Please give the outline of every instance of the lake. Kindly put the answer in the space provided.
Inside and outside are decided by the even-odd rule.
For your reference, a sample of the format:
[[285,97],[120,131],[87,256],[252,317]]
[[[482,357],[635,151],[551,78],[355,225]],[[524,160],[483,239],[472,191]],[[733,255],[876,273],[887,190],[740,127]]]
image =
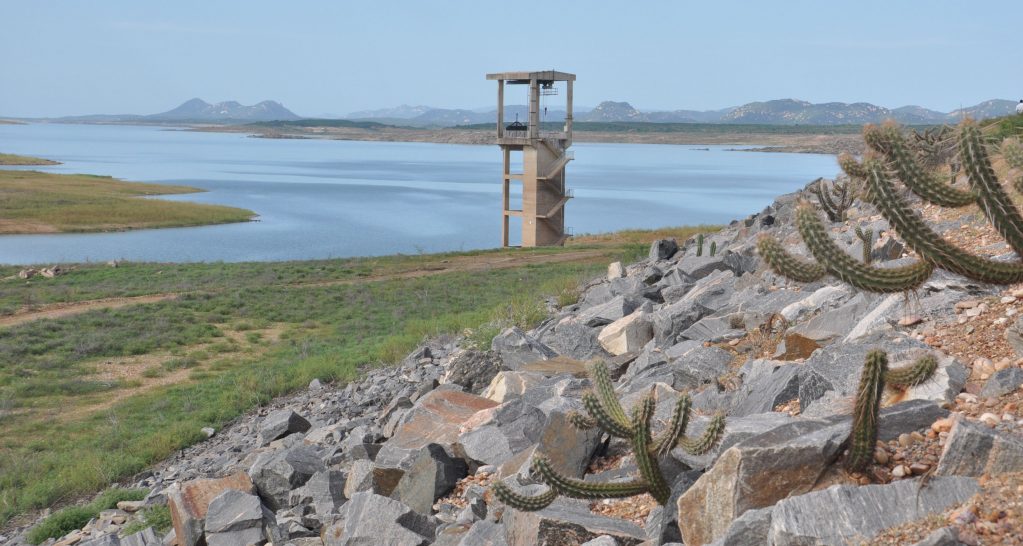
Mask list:
[[[60,161],[63,165],[33,168],[50,172],[108,175],[127,180],[191,185],[206,192],[161,198],[228,205],[254,210],[259,221],[239,224],[108,233],[0,236],[0,263],[25,264],[123,259],[134,261],[268,261],[450,251],[500,246],[500,185],[501,155],[498,147],[418,143],[261,139],[233,133],[201,133],[155,127],[44,124],[0,125],[0,152],[37,156]],[[576,234],[693,224],[725,223],[760,210],[780,194],[792,192],[818,176],[832,177],[838,170],[834,156],[822,155],[732,151],[726,146],[575,143],[575,160],[567,166],[567,184],[576,194],[566,207],[566,223]]]

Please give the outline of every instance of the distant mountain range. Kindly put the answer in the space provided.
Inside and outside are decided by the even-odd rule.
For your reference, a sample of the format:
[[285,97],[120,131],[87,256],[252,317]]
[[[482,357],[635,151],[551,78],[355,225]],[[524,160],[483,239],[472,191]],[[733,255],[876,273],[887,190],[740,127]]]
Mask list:
[[[576,110],[575,121],[598,122],[705,123],[795,125],[833,125],[875,123],[892,118],[903,124],[935,124],[955,122],[965,116],[982,119],[1007,115],[1014,112],[1016,101],[995,99],[966,108],[946,113],[915,106],[907,106],[891,109],[867,103],[812,103],[791,98],[761,102],[754,102],[735,107],[708,111],[683,110],[665,111],[640,111],[626,102],[604,101],[594,108]],[[480,110],[431,108],[424,106],[402,106],[395,108],[354,112],[348,115],[348,119],[371,120],[401,125],[422,126],[447,126],[489,123],[496,121],[496,109]],[[508,105],[505,112],[505,120],[525,119],[528,113],[524,105]],[[548,111],[545,119],[557,121],[564,118],[564,111]]]
[[[762,102],[753,102],[736,107],[707,111],[685,110],[659,111],[640,111],[627,102],[605,101],[593,108],[576,108],[575,121],[588,122],[705,123],[724,124],[811,125],[833,125],[875,123],[890,118],[904,124],[930,124],[953,123],[965,116],[982,119],[1007,115],[1014,112],[1016,101],[996,99],[947,113],[916,106],[907,106],[891,109],[867,103],[814,103],[791,99],[782,99]],[[267,121],[288,121],[304,119],[276,101],[264,101],[248,107],[232,100],[211,104],[195,97],[169,111],[148,115],[93,115],[58,118],[54,121],[89,123],[243,123]],[[495,108],[455,109],[402,105],[394,108],[352,112],[346,116],[329,116],[358,121],[371,121],[392,125],[422,127],[448,127],[496,122]],[[529,111],[525,105],[507,105],[505,111],[506,121],[526,120]],[[545,113],[544,121],[561,121],[565,115],[564,110],[550,110]]]
[[210,104],[199,98],[194,98],[167,112],[148,115],[134,115],[130,114],[114,115],[92,115],[58,118],[57,121],[89,122],[101,123],[126,122],[143,122],[244,123],[260,121],[297,120],[302,118],[276,101],[263,101],[247,107],[235,101],[229,101]]

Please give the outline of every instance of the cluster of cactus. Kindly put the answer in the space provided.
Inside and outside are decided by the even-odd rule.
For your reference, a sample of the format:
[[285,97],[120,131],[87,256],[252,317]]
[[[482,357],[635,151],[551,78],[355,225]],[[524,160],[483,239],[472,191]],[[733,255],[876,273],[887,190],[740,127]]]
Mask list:
[[970,121],[964,121],[958,129],[958,151],[970,185],[969,189],[956,188],[919,164],[907,145],[904,136],[894,124],[866,127],[864,137],[872,152],[860,163],[848,156],[840,157],[840,164],[850,176],[864,180],[866,200],[873,204],[911,249],[921,257],[915,262],[898,268],[880,268],[856,261],[845,253],[829,239],[826,229],[812,209],[804,205],[797,208],[796,218],[799,230],[816,263],[792,256],[773,238],[764,235],[758,242],[760,253],[777,273],[806,283],[830,274],[855,287],[872,292],[899,292],[915,289],[928,279],[934,268],[941,268],[979,282],[998,284],[1012,284],[1023,282],[1023,263],[999,261],[972,254],[951,244],[929,227],[917,211],[896,189],[895,178],[925,201],[944,207],[961,207],[976,203],[1013,250],[1023,256],[1023,218],[997,179],[984,139],[978,126]]
[[657,406],[652,393],[644,397],[632,410],[629,418],[615,395],[613,382],[605,365],[598,361],[590,365],[589,371],[594,388],[583,395],[582,401],[588,415],[574,413],[569,416],[572,425],[583,430],[598,427],[611,436],[630,440],[640,475],[638,479],[626,482],[603,483],[589,482],[563,475],[553,468],[549,459],[542,455],[534,456],[532,467],[549,489],[536,495],[527,495],[516,492],[502,482],[495,483],[491,489],[496,498],[509,506],[522,511],[535,511],[547,507],[560,495],[585,499],[622,498],[648,493],[661,505],[666,504],[671,494],[669,485],[659,468],[658,459],[668,455],[674,447],[679,446],[693,454],[706,453],[718,442],[724,430],[725,420],[721,414],[713,418],[702,435],[697,438],[684,435],[689,423],[691,403],[689,396],[684,394],[679,397],[667,427],[655,436],[651,432],[651,421]]
[[863,245],[862,250],[862,258],[864,263],[869,265],[872,262],[873,230],[869,228],[862,228],[858,226],[855,229],[856,236],[861,240]]
[[702,233],[697,235],[697,247],[696,256],[698,257],[702,256],[703,252],[704,240],[704,236]]
[[951,161],[955,151],[953,129],[948,126],[941,126],[928,128],[922,132],[913,132],[913,146],[920,163],[929,169],[935,169]]
[[[899,267],[882,268],[870,265],[865,254],[862,264],[845,253],[832,241],[813,208],[804,203],[797,208],[796,220],[801,236],[816,262],[790,255],[775,238],[763,234],[757,243],[760,254],[775,272],[798,281],[811,282],[829,274],[861,290],[879,293],[908,291],[917,288],[928,279],[935,268],[941,268],[979,282],[1006,285],[1023,282],[1023,262],[994,260],[973,254],[950,243],[929,227],[917,211],[896,188],[895,179],[926,202],[945,207],[960,207],[976,204],[1017,255],[1023,255],[1023,218],[996,177],[987,144],[977,124],[967,119],[955,131],[955,148],[969,184],[969,189],[956,188],[921,162],[896,124],[864,127],[864,138],[870,150],[860,163],[848,155],[839,156],[839,164],[849,176],[863,183],[865,200],[873,204],[894,230],[919,257],[916,262]],[[867,357],[856,399],[847,465],[850,470],[861,471],[872,459],[877,437],[877,418],[882,394],[886,386],[905,388],[926,381],[938,367],[934,357],[925,357],[903,369],[887,370],[887,357],[883,351],[873,351]],[[1002,143],[1002,154],[1008,166],[1023,165],[1023,150],[1018,149],[1018,142]]]
[[851,191],[849,182],[833,182],[830,186],[825,184],[824,179],[818,179],[811,189],[817,197],[818,202],[821,208],[826,214],[831,222],[845,222],[847,211],[853,201],[853,194],[856,192]]
[[867,354],[856,395],[851,433],[849,439],[849,453],[845,463],[848,469],[855,472],[863,471],[872,461],[878,436],[878,421],[881,399],[886,388],[904,389],[921,384],[931,378],[937,369],[937,360],[931,354],[920,358],[913,363],[902,368],[888,369],[888,357],[884,351],[874,350]]

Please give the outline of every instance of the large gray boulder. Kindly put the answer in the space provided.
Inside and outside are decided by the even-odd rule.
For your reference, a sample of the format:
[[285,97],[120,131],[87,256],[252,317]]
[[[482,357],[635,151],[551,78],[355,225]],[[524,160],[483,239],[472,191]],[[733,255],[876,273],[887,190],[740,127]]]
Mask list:
[[868,541],[884,529],[917,520],[968,500],[980,490],[975,479],[966,477],[933,477],[924,486],[919,479],[897,481],[889,484],[860,486],[836,485],[822,491],[818,491],[781,500],[772,509],[769,539],[771,544],[800,544],[843,545],[853,542]]
[[767,544],[770,530],[772,507],[749,510],[733,521],[723,536],[712,542],[709,546],[761,546]]
[[673,238],[655,240],[651,245],[648,258],[652,262],[671,259],[679,249],[677,241]]
[[702,318],[712,313],[713,310],[697,302],[684,298],[676,303],[665,305],[651,314],[650,318],[653,328],[653,337],[658,347],[669,347],[683,340],[681,334]]
[[588,327],[597,327],[607,325],[628,315],[638,308],[641,303],[634,298],[623,296],[617,296],[606,303],[585,309],[578,314],[577,320]]
[[302,486],[292,491],[289,495],[289,505],[293,507],[298,506],[309,507],[322,522],[325,516],[335,513],[336,509],[345,502],[344,489],[347,477],[345,473],[337,470],[324,470],[316,473]]
[[418,513],[430,515],[434,501],[451,491],[460,479],[466,476],[468,468],[464,460],[453,458],[447,454],[443,447],[436,444],[428,444],[417,456],[410,467],[400,479],[393,493],[393,497],[407,505]]
[[936,471],[936,475],[956,475],[969,476],[994,475],[1003,473],[1023,471],[1023,437],[997,431],[986,426],[957,416],[948,436]]
[[205,539],[208,546],[247,546],[263,542],[264,538],[263,528],[264,512],[258,497],[240,491],[229,489],[217,496],[209,505],[205,525]]
[[560,499],[545,509],[533,512],[524,512],[512,509],[505,509],[503,521],[509,546],[564,545],[581,544],[603,535],[612,536],[620,546],[634,546],[644,541],[646,537],[643,528],[627,521],[594,514],[588,508],[587,503]]
[[298,445],[291,448],[262,453],[256,459],[249,471],[249,475],[259,494],[273,511],[289,507],[289,497],[292,490],[305,484],[313,475],[326,469],[318,451],[310,446]]
[[324,529],[322,536],[324,546],[363,546],[381,544],[392,546],[424,546],[432,542],[436,531],[435,519],[417,513],[399,501],[368,492],[362,492],[354,495],[341,509],[333,523]]
[[272,412],[264,418],[259,427],[259,434],[257,440],[258,446],[266,446],[271,442],[291,434],[305,432],[311,428],[311,424],[302,416],[290,409],[285,409]]
[[777,361],[759,359],[746,362],[740,369],[739,374],[743,382],[733,395],[732,400],[733,405],[729,413],[733,417],[774,411],[774,407],[798,397],[800,365],[796,364],[787,364]]
[[507,369],[516,370],[522,367],[522,365],[540,360],[546,360],[557,356],[556,352],[537,340],[526,334],[520,328],[512,327],[506,329],[493,339],[491,346],[491,350],[498,354]]
[[446,382],[453,383],[461,386],[471,393],[478,394],[487,387],[502,367],[502,360],[499,355],[491,351],[481,351],[473,349],[468,349],[458,354],[451,359],[447,367]]
[[540,341],[561,355],[567,357],[580,360],[588,360],[594,358],[611,356],[601,346],[597,338],[599,329],[586,326],[575,317],[569,316],[560,320],[540,335]]
[[732,357],[728,352],[717,347],[704,347],[702,343],[694,341],[683,341],[663,351],[648,346],[630,366],[623,378],[624,382],[622,388],[625,392],[633,392],[652,383],[659,382],[665,383],[678,390],[696,389],[704,385],[715,383],[719,377],[726,373]]

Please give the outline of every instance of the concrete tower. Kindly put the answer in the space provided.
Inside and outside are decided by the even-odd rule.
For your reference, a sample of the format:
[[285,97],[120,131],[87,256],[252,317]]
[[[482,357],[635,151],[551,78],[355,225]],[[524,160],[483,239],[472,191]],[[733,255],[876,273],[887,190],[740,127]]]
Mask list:
[[[509,247],[509,218],[516,215],[522,219],[522,247],[562,245],[566,239],[564,215],[566,202],[572,197],[565,184],[565,167],[574,156],[567,150],[572,144],[572,105],[574,74],[553,71],[488,73],[486,79],[498,81],[497,140],[503,155],[503,177],[502,246]],[[504,115],[504,98],[506,85],[528,85],[528,118],[525,123],[516,121],[506,125]],[[566,82],[564,126],[559,128],[541,126],[541,96],[557,95],[556,82]],[[512,180],[520,180],[522,187],[522,204],[517,210],[510,207],[510,186]],[[522,172],[512,172],[512,152],[522,152]]]

